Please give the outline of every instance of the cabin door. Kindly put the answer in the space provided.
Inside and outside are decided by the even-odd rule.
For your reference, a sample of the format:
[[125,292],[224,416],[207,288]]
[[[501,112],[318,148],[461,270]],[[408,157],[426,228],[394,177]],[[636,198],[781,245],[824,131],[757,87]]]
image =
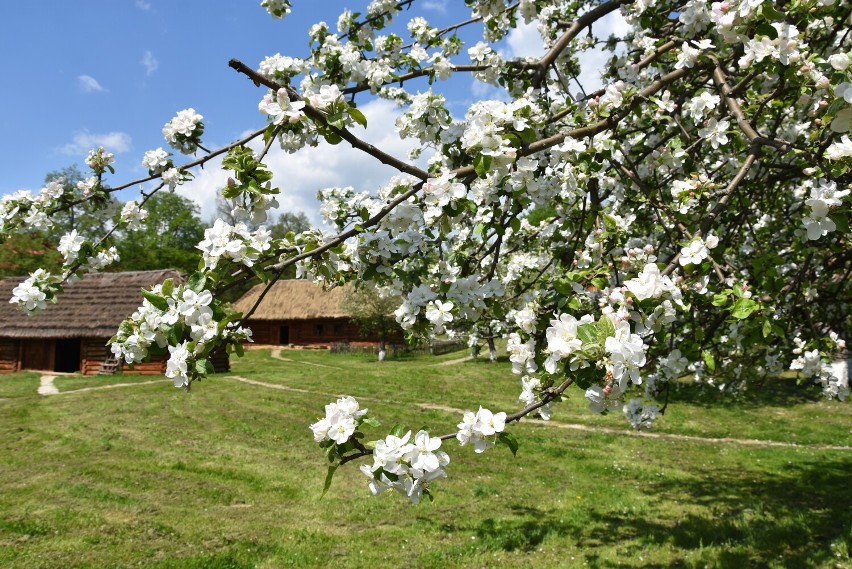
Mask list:
[[21,369],[32,370],[37,370],[54,371],[54,356],[55,342],[52,340],[22,340]]
[[62,339],[56,341],[56,350],[54,364],[54,371],[61,372],[69,372],[71,373],[80,371],[81,349],[81,340],[78,338]]
[[290,344],[290,330],[289,326],[282,325],[279,329],[279,345],[286,345]]

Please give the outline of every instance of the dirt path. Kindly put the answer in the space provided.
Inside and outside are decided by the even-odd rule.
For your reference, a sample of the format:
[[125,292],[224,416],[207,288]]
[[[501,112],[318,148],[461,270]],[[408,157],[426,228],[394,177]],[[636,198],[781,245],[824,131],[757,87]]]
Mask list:
[[473,359],[473,356],[464,356],[466,357],[455,359],[449,360],[433,364],[430,364],[424,367],[446,366],[465,362]]
[[[619,429],[553,421],[546,421],[539,419],[524,419],[524,422],[547,427],[595,433],[610,434],[624,436],[649,438],[662,440],[718,444],[733,444],[768,448],[772,447],[781,448],[801,448],[838,451],[852,451],[852,447],[839,445],[803,444],[764,440],[732,438],[728,437],[720,438],[683,435]],[[277,390],[325,396],[332,398],[340,397],[341,394],[289,387],[284,385],[267,383],[238,376],[227,376],[226,379],[231,379],[253,385]],[[464,409],[426,403],[419,403],[416,407],[429,410],[437,410],[460,415],[464,413]],[[403,404],[400,402],[383,399],[358,396],[358,401],[371,401],[387,403]]]
[[40,384],[38,388],[38,394],[46,396],[51,395],[59,394],[59,391],[53,383],[55,376],[51,375],[45,375],[40,377]]
[[282,348],[273,348],[270,355],[273,358],[283,361],[294,363],[298,363],[311,366],[330,369],[337,369],[339,370],[343,368],[310,362],[299,361],[288,358],[281,356]]
[[[657,439],[662,440],[704,443],[711,444],[733,444],[769,448],[802,448],[838,451],[852,451],[852,447],[839,445],[803,444],[765,440],[732,438],[728,437],[718,438],[618,429],[555,421],[546,421],[539,419],[524,419],[524,422],[547,427],[578,431]],[[169,379],[163,379],[140,382],[124,383],[90,387],[61,392],[56,387],[53,382],[56,376],[45,375],[41,377],[38,393],[45,396],[67,394],[169,382]],[[342,394],[298,388],[254,380],[240,376],[232,375],[225,378],[256,386],[277,390],[315,395],[321,395],[332,398],[339,398]],[[427,403],[420,403],[416,405],[422,409],[435,410],[462,415],[466,410],[452,407]],[[358,397],[359,400],[398,404],[402,402],[370,397]],[[295,361],[280,357],[280,350],[274,350],[271,357],[276,357],[275,351],[279,352],[278,359],[291,362]],[[445,365],[468,359],[452,360],[434,365]],[[340,369],[322,365],[299,362],[320,367]]]
[[38,394],[43,395],[58,395],[119,388],[166,382],[172,381],[168,379],[162,379],[139,382],[132,382],[89,387],[65,391],[59,391],[54,382],[56,376],[52,375],[43,375],[40,379],[40,384],[38,390]]

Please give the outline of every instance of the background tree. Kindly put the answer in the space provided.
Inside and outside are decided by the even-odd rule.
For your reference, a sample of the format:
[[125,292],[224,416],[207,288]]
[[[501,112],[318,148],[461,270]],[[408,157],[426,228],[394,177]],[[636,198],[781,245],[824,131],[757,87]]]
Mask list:
[[118,252],[121,259],[118,266],[121,270],[145,270],[163,268],[176,268],[189,275],[198,268],[198,250],[196,246],[204,237],[205,226],[200,220],[198,206],[190,200],[175,193],[162,192],[152,196],[143,206],[149,213],[140,230],[128,231],[118,243]]
[[297,234],[304,232],[311,228],[311,224],[306,214],[300,211],[295,213],[289,212],[284,212],[279,214],[274,223],[268,226],[271,234],[274,239],[282,239],[290,232]]
[[384,361],[386,354],[386,344],[388,339],[399,334],[401,330],[393,315],[394,311],[400,306],[401,298],[397,295],[368,286],[357,287],[351,286],[346,289],[341,300],[341,309],[350,314],[353,322],[357,324],[363,336],[374,335],[379,338],[378,361]]
[[48,266],[61,262],[62,256],[56,249],[57,243],[48,237],[41,231],[15,233],[10,235],[0,242],[0,278],[11,276],[25,276],[43,266]]
[[73,230],[90,240],[94,240],[106,233],[112,225],[112,220],[121,208],[120,202],[110,193],[97,200],[86,200],[76,204],[72,203],[83,197],[79,186],[92,179],[82,173],[77,165],[72,165],[60,170],[50,172],[45,175],[45,186],[53,181],[61,181],[65,195],[69,196],[69,205],[58,210],[53,215],[53,225],[47,232],[49,238],[58,242],[61,236]]

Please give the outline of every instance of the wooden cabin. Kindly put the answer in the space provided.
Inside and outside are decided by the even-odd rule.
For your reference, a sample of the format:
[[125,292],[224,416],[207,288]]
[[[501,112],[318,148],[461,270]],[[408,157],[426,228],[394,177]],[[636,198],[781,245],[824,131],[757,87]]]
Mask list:
[[[116,332],[120,323],[138,308],[142,301],[140,290],[162,282],[168,278],[181,279],[180,273],[173,269],[163,270],[87,274],[74,284],[66,288],[55,305],[49,304],[45,311],[31,316],[24,314],[7,301],[12,297],[12,291],[26,277],[12,277],[0,280],[0,373],[27,370],[74,372],[85,374],[112,373],[119,370],[106,343]],[[125,368],[123,372],[148,375],[159,375],[165,372],[166,356],[154,356],[151,361],[136,363],[133,370]],[[228,369],[226,356],[214,362],[219,371]]]
[[[348,343],[354,345],[377,345],[381,339],[376,335],[364,335],[357,324],[353,322],[350,315],[340,304],[346,288],[341,287],[325,290],[320,285],[304,280],[281,280],[274,283],[252,315],[245,322],[253,332],[253,341],[257,344],[327,347],[334,343]],[[234,309],[244,314],[248,313],[256,303],[265,289],[265,283],[255,286],[234,304]],[[385,340],[390,343],[404,343],[401,330]]]

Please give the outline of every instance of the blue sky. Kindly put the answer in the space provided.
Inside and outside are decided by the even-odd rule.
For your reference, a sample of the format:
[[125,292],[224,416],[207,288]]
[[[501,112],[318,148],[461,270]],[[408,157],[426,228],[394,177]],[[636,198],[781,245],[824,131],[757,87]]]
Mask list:
[[[107,182],[118,185],[146,175],[140,161],[145,151],[166,145],[160,130],[181,109],[192,107],[204,116],[205,130],[204,141],[207,148],[219,147],[264,124],[264,118],[257,110],[257,103],[265,92],[226,66],[232,56],[255,68],[265,56],[278,52],[293,56],[307,55],[307,27],[323,19],[333,26],[341,10],[354,4],[346,0],[294,1],[294,12],[282,21],[271,18],[256,0],[49,0],[45,2],[14,2],[5,7],[0,33],[0,48],[5,55],[3,101],[0,107],[0,159],[4,174],[0,182],[0,195],[23,189],[39,190],[46,173],[76,164],[85,172],[84,158],[89,149],[101,144],[116,155],[117,174]],[[315,190],[331,185],[355,185],[358,190],[372,190],[394,173],[381,167],[365,168],[363,158],[342,147],[326,147],[304,156],[277,155],[272,161],[276,184],[282,188],[282,210],[304,211],[317,222]],[[392,128],[396,110],[387,102],[375,102],[363,109],[371,121],[368,140],[387,145],[403,158],[407,147],[398,143]],[[193,185],[181,191],[199,202],[204,218],[211,217],[216,187],[224,183],[228,174],[207,166]],[[457,22],[461,0],[431,0],[419,10],[403,11],[400,23],[421,14],[437,27]],[[452,88],[461,114],[467,101],[480,94],[469,80]],[[517,34],[506,43],[509,53],[524,53],[533,34]],[[119,198],[132,199],[135,194],[126,192]]]

